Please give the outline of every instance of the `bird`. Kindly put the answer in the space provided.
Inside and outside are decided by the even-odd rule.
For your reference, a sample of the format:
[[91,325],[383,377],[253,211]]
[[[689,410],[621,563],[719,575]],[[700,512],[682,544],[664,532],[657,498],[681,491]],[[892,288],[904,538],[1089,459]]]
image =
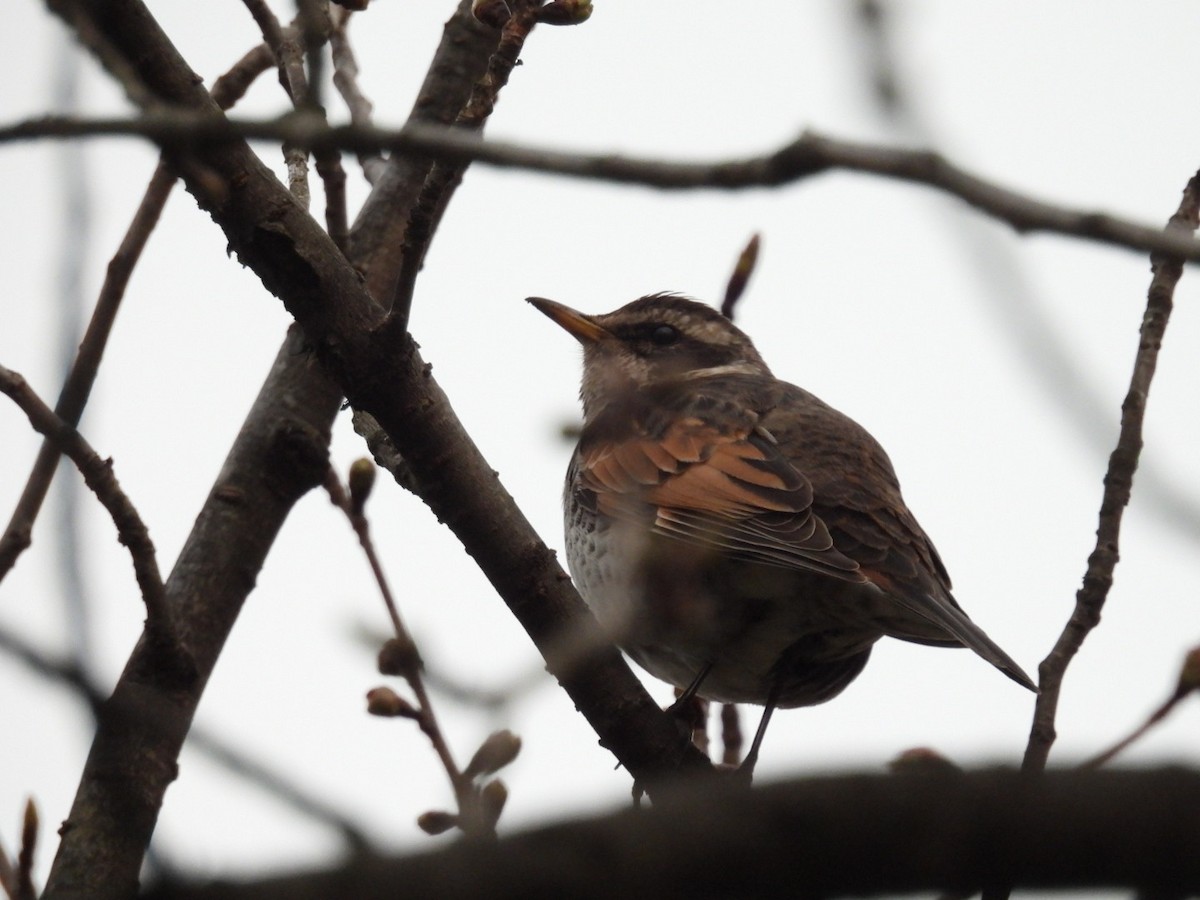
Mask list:
[[531,297],[527,301],[574,337],[583,347],[582,430],[567,471],[563,498],[566,554],[573,581],[603,629],[640,667],[683,692],[673,708],[695,695],[718,702],[762,704],[764,713],[740,770],[751,778],[773,710],[821,704],[837,696],[863,671],[875,643],[885,636],[939,647],[968,647],[1013,680],[1036,693],[1034,681],[958,606],[943,560],[902,499],[898,480],[885,450],[861,425],[805,390],[775,377],[748,336],[721,312],[683,295],[657,292],[606,314],[589,315],[547,298]]

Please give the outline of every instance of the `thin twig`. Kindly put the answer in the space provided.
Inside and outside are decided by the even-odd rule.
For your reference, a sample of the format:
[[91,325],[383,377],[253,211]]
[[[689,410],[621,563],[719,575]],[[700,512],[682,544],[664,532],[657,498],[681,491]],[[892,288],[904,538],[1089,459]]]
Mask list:
[[[79,349],[76,360],[67,377],[55,408],[58,418],[68,427],[76,426],[85,407],[131,274],[159,217],[175,180],[173,175],[160,163],[151,180],[118,250],[110,262],[93,315]],[[0,581],[31,542],[32,528],[45,498],[56,469],[60,453],[59,445],[48,439],[42,445],[21,496],[0,542]]]
[[296,24],[300,33],[307,63],[307,90],[299,102],[304,108],[320,112],[323,108],[322,99],[324,76],[324,62],[323,47],[331,30],[332,25],[328,10],[328,3],[321,0],[296,0],[297,10]]
[[[1089,454],[1111,442],[1111,414],[1106,396],[1099,390],[1078,355],[1068,345],[1062,327],[1050,313],[1026,267],[1027,249],[980,222],[978,227],[965,227],[961,210],[944,204],[939,210],[948,241],[964,255],[965,270],[972,273],[979,290],[972,293],[985,300],[1000,327],[1000,333],[1010,341],[1024,366],[1060,413],[1056,419],[1073,430]],[[911,146],[939,146],[944,140],[906,78],[908,45],[899,22],[900,7],[882,0],[860,0],[847,6],[862,44],[856,60],[879,112],[896,140]],[[1150,456],[1139,463],[1139,489],[1147,510],[1180,532],[1184,540],[1200,541],[1200,496],[1190,491]]]
[[[349,38],[348,29],[352,14],[349,10],[339,8],[333,11],[333,25],[330,35],[330,44],[333,67],[333,84],[343,99],[350,114],[352,124],[359,126],[372,124],[373,105],[361,90],[358,79],[359,69]],[[357,158],[367,182],[373,186],[382,175],[386,162],[378,151],[358,153]]]
[[704,163],[683,163],[632,157],[570,153],[481,139],[476,134],[457,128],[414,123],[392,130],[353,125],[333,126],[313,117],[295,116],[273,120],[216,120],[209,116],[176,110],[149,112],[138,118],[82,119],[43,117],[0,127],[0,142],[50,138],[58,139],[110,135],[143,136],[165,145],[227,142],[234,139],[287,140],[314,149],[339,149],[357,152],[383,150],[434,157],[448,162],[473,160],[487,165],[671,190],[717,189],[735,190],[792,183],[834,170],[856,171],[928,186],[956,197],[1024,233],[1041,232],[1065,235],[1142,252],[1160,252],[1189,261],[1200,261],[1200,241],[1183,233],[1167,232],[1102,212],[1078,210],[1052,204],[1001,186],[957,166],[938,153],[836,139],[809,130],[782,148],[758,156]]
[[269,47],[264,43],[253,48],[249,51],[225,73],[215,80],[210,90],[213,100],[223,109],[232,108],[243,96],[256,79],[265,71],[274,65],[274,57]]
[[[1037,699],[1031,731],[1023,763],[1024,771],[1042,772],[1056,736],[1055,718],[1062,681],[1067,667],[1089,633],[1097,624],[1113,580],[1113,573],[1118,560],[1118,546],[1122,516],[1129,501],[1134,473],[1143,444],[1142,432],[1146,403],[1164,333],[1172,309],[1174,288],[1182,274],[1182,261],[1158,252],[1152,256],[1152,275],[1130,387],[1122,406],[1120,433],[1106,473],[1095,547],[1090,556],[1074,610],[1056,644],[1039,667],[1040,694]],[[1190,236],[1200,222],[1200,171],[1188,183],[1178,210],[1169,220],[1165,233]]]
[[[188,735],[188,746],[287,806],[337,831],[349,847],[356,850],[369,848],[372,842],[352,819],[323,800],[308,793],[304,788],[285,779],[276,768],[246,756],[244,752],[229,745],[200,726],[193,726]],[[56,681],[68,687],[84,701],[95,718],[99,713],[108,695],[74,661],[54,658],[10,631],[0,628],[0,651],[21,663],[44,678]]]
[[[479,792],[472,779],[457,764],[438,722],[425,685],[422,671],[423,667],[415,643],[402,618],[371,538],[369,521],[362,510],[370,490],[369,482],[364,490],[355,490],[352,472],[351,493],[346,491],[334,469],[329,467],[324,486],[333,504],[345,513],[357,537],[370,566],[394,629],[395,643],[404,649],[404,662],[399,671],[411,689],[416,700],[416,720],[423,733],[428,737],[449,779],[458,807],[456,823],[467,834],[494,834],[494,822],[489,823],[480,813]],[[371,471],[370,482],[374,476],[374,464],[368,459],[355,464],[369,466]]]
[[[404,238],[403,261],[391,305],[387,327],[394,334],[403,334],[406,330],[416,282],[434,233],[453,194],[464,174],[470,160],[436,161],[427,177],[418,200],[410,214]],[[540,0],[525,0],[516,4],[512,14],[503,26],[499,44],[490,59],[486,74],[476,85],[468,102],[456,120],[454,128],[479,133],[494,109],[500,93],[516,65],[525,42],[537,21]]]
[[[294,27],[284,28],[265,0],[242,0],[258,25],[264,41],[274,54],[279,70],[280,82],[296,109],[304,109],[308,94],[308,87],[303,65],[303,57],[298,29]],[[283,153],[289,190],[307,210],[310,205],[310,193],[307,177],[308,168],[306,148],[289,141],[283,141]]]
[[58,416],[36,394],[21,375],[0,365],[0,391],[10,397],[26,414],[35,430],[42,434],[75,463],[88,486],[109,513],[117,528],[119,540],[129,549],[133,562],[135,575],[147,609],[148,625],[162,637],[174,642],[171,614],[165,603],[164,588],[149,533],[136,509],[121,489],[112,469],[111,460],[102,460],[78,432]]
[[1187,653],[1175,687],[1166,701],[1149,716],[1147,720],[1130,734],[1103,752],[1080,764],[1080,769],[1095,769],[1109,762],[1130,745],[1143,736],[1156,725],[1167,717],[1184,698],[1200,689],[1200,647],[1195,647]]
[[[160,160],[117,250],[109,262],[92,317],[78,350],[76,359],[67,376],[55,407],[55,413],[69,425],[77,425],[88,400],[118,311],[133,271],[159,218],[175,182],[174,174]],[[52,442],[44,441],[21,496],[0,541],[0,582],[4,578],[22,552],[30,546],[33,528],[56,470],[60,452]],[[213,84],[212,96],[223,109],[230,108],[241,98],[257,76],[273,65],[274,59],[268,47],[260,45],[249,52]]]
[[[324,122],[324,113],[319,102],[319,86],[313,83],[321,79],[322,45],[331,32],[331,22],[312,2],[302,2],[296,22],[284,28],[263,0],[243,0],[259,27],[265,42],[273,52],[279,68],[280,80],[296,111]],[[333,148],[309,148],[300,143],[284,140],[283,151],[290,191],[306,209],[310,207],[311,193],[308,182],[307,152],[312,149],[316,168],[325,189],[327,230],[336,245],[345,253],[348,227],[346,176],[337,150]],[[306,58],[311,71],[305,72]]]

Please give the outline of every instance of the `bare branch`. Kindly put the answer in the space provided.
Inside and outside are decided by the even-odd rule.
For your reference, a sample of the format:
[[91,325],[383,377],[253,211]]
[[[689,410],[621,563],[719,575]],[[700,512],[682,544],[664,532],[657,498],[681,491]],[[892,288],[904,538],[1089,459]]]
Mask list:
[[[109,262],[92,317],[55,406],[55,413],[69,425],[77,425],[85,407],[117,314],[133,271],[159,218],[175,182],[175,176],[160,161],[117,250]],[[56,470],[59,452],[53,442],[47,440],[42,446],[18,503],[0,540],[0,582],[31,542],[32,530]],[[258,76],[273,64],[273,56],[265,44],[252,50],[214,83],[213,98],[224,110],[234,105]]]
[[[349,38],[348,29],[352,14],[348,9],[333,10],[333,26],[330,36],[330,46],[333,66],[333,84],[345,102],[353,124],[359,126],[372,124],[373,105],[361,90],[358,80],[359,68]],[[373,185],[378,181],[385,163],[378,151],[358,153],[358,160],[367,181]]]
[[[169,603],[178,613],[196,662],[197,677],[185,682],[155,666],[144,641],[137,646],[104,709],[46,888],[46,897],[125,898],[136,890],[139,868],[167,787],[176,776],[176,760],[207,679],[281,525],[299,497],[320,481],[327,466],[329,431],[342,397],[323,368],[314,364],[299,328],[293,328],[239,433],[219,477],[196,520],[167,585]],[[134,59],[162,102],[209,108],[193,74],[138,0],[50,0],[52,8],[70,21],[84,17],[86,27],[104,30],[105,40],[121,47],[121,61]],[[350,232],[349,251],[372,296],[390,298],[398,269],[403,226],[430,161],[399,157],[390,160]],[[470,0],[461,1],[446,30],[413,108],[414,121],[449,122],[459,113],[495,45],[495,35],[470,17]],[[264,168],[253,164],[245,173],[251,186],[278,185]],[[182,166],[202,196],[210,187],[207,169]],[[277,235],[262,234],[268,256],[283,250]],[[280,210],[290,210],[291,201],[285,194]]]
[[363,152],[385,149],[398,153],[417,153],[451,162],[472,160],[489,165],[672,190],[714,189],[733,190],[792,183],[833,170],[857,171],[924,185],[951,195],[1023,233],[1041,232],[1059,234],[1143,252],[1160,252],[1189,261],[1200,261],[1200,241],[1181,233],[1167,232],[1102,212],[1077,210],[1048,203],[989,181],[958,166],[937,153],[835,139],[810,130],[776,151],[741,159],[703,163],[683,163],[609,155],[586,155],[485,140],[459,129],[411,124],[395,131],[357,125],[331,126],[310,117],[296,116],[270,121],[212,119],[175,112],[153,112],[137,119],[76,119],[45,117],[0,128],[0,141],[109,135],[143,136],[162,144],[226,142],[238,137],[256,140],[286,140],[314,149],[339,149]]
[[[427,250],[443,213],[464,173],[469,160],[448,161],[438,160],[432,167],[412,212],[405,232],[403,262],[390,308],[389,329],[398,336],[406,331],[416,278],[423,265]],[[526,40],[537,21],[541,0],[514,0],[514,10],[501,29],[500,43],[490,59],[487,72],[477,84],[466,106],[455,122],[456,128],[478,133],[493,110],[501,90],[506,85]]]
[[[1173,305],[1174,288],[1183,273],[1181,261],[1158,252],[1152,256],[1152,277],[1129,389],[1123,403],[1119,436],[1106,473],[1095,546],[1089,560],[1073,613],[1052,650],[1039,667],[1040,690],[1023,764],[1025,771],[1038,772],[1044,768],[1056,736],[1055,718],[1062,681],[1068,665],[1100,618],[1117,563],[1121,521],[1131,493],[1133,478],[1143,444],[1142,434],[1145,408],[1163,337]],[[1170,219],[1165,230],[1167,234],[1191,236],[1200,223],[1200,172],[1196,173],[1186,187],[1178,210]]]
[[1149,716],[1145,722],[1124,738],[1106,750],[1089,759],[1080,765],[1080,769],[1094,769],[1106,764],[1165,719],[1184,698],[1200,690],[1200,647],[1195,647],[1186,654],[1184,663],[1176,685],[1170,696]]
[[78,432],[53,412],[36,394],[19,374],[0,365],[0,391],[10,397],[26,414],[34,428],[57,446],[58,450],[72,460],[97,498],[109,513],[117,529],[120,542],[128,548],[132,557],[135,575],[147,609],[148,626],[162,640],[179,648],[170,613],[165,603],[163,583],[158,568],[153,544],[148,531],[136,509],[122,490],[112,470],[111,460],[102,460]]
[[[311,794],[303,786],[288,781],[276,768],[252,758],[201,727],[193,727],[188,736],[188,746],[217,763],[274,799],[296,811],[338,832],[347,846],[355,850],[369,849],[372,844],[356,822],[344,813],[325,801]],[[93,716],[99,717],[106,698],[104,691],[72,660],[54,658],[7,630],[0,628],[0,651],[19,661],[38,675],[65,685],[86,703]]]
[[[157,221],[174,183],[174,177],[160,164],[150,183],[118,250],[110,262],[91,321],[80,345],[76,360],[64,384],[54,411],[65,427],[75,427],[86,404],[131,273]],[[0,542],[0,581],[7,574],[19,556],[30,544],[33,525],[44,501],[58,463],[60,448],[54,441],[47,439],[42,446],[21,496]],[[161,590],[161,583],[156,573],[153,580],[159,581],[157,590]]]
[[[369,564],[393,626],[394,638],[386,644],[380,654],[381,670],[395,668],[382,673],[403,676],[418,702],[413,716],[430,741],[450,781],[459,809],[459,821],[467,833],[473,833],[478,817],[472,814],[473,799],[469,779],[465,779],[455,760],[439,724],[425,687],[419,651],[399,612],[398,607],[371,538],[369,521],[364,512],[365,502],[374,478],[375,465],[371,460],[362,459],[353,464],[363,472],[371,472],[366,487],[355,490],[356,475],[352,467],[350,491],[344,489],[338,476],[331,466],[327,472],[324,486],[333,504],[345,514],[358,539]],[[384,660],[389,657],[400,662],[385,666]]]

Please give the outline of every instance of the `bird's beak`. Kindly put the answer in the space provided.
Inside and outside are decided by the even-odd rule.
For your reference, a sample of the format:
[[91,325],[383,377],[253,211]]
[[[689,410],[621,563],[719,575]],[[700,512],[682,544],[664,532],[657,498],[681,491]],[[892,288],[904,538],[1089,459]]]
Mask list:
[[612,333],[597,323],[594,318],[579,312],[565,305],[548,299],[537,297],[530,297],[526,300],[540,311],[566,330],[584,345],[592,344],[612,337]]

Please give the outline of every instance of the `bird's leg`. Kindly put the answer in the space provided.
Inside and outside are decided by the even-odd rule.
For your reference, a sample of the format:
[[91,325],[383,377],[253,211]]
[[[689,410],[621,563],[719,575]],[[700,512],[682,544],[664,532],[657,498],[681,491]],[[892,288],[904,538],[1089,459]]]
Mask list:
[[[705,664],[693,680],[666,709],[686,732],[686,738],[688,742],[694,741],[697,729],[706,726],[707,703],[696,694],[713,666],[711,662]],[[699,748],[706,753],[705,747]]]
[[738,768],[736,773],[739,778],[744,780],[747,786],[752,782],[753,772],[758,760],[759,752],[768,724],[776,706],[779,692],[779,682],[775,683],[770,690],[764,707],[764,711],[749,750],[746,756]]
[[666,710],[674,715],[680,710],[686,707],[697,693],[703,682],[713,667],[713,662],[707,662],[700,670],[697,675],[688,686],[671,705]]

